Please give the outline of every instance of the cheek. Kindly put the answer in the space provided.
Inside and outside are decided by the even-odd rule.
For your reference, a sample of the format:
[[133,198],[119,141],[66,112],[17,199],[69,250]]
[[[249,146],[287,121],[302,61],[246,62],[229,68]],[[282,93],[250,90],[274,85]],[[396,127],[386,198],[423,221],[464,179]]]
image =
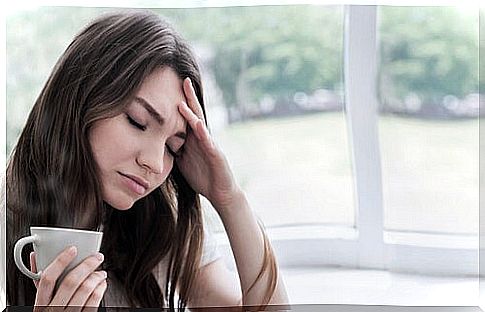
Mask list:
[[[132,158],[138,141],[127,133],[125,128],[123,128],[119,118],[112,118],[96,122],[89,134],[89,141],[94,159],[98,165],[102,172],[127,161]],[[124,135],[120,135],[120,133],[124,133]]]
[[108,136],[106,135],[101,135],[99,138],[94,140],[93,144],[91,144],[93,155],[97,164],[103,167],[114,165],[121,162],[125,161],[133,154],[132,150],[135,143],[131,144],[127,140],[123,141],[118,139],[119,136],[113,135]]
[[103,160],[106,160],[109,153],[107,147],[105,138],[103,134],[102,128],[98,127],[92,129],[89,136],[89,142],[93,157],[95,161],[100,168],[104,167],[104,163]]

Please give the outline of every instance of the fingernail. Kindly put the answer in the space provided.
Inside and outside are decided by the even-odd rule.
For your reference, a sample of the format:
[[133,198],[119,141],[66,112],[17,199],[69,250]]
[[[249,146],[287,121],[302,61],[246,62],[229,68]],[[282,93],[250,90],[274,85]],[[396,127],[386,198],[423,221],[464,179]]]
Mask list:
[[101,253],[99,252],[96,254],[96,258],[100,261],[102,262],[104,259],[104,255]]
[[103,278],[106,279],[107,277],[107,272],[103,270],[104,271],[101,271]]
[[68,250],[69,254],[74,255],[77,253],[77,249],[76,246],[71,246]]

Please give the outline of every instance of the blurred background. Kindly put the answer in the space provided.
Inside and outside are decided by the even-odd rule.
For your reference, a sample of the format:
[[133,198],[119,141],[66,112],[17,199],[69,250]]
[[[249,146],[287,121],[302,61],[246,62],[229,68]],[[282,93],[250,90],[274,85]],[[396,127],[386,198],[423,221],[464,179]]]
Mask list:
[[[343,91],[343,6],[288,5],[276,6],[182,9],[153,9],[172,23],[191,42],[203,68],[209,120],[211,131],[227,155],[239,182],[250,198],[253,206],[267,226],[282,226],[290,224],[326,224],[354,226],[355,219],[352,169],[348,138]],[[385,227],[389,229],[478,234],[478,11],[453,7],[396,7],[382,6],[378,8],[379,68],[378,86],[379,114],[379,134],[382,163]],[[42,7],[14,12],[7,17],[7,156],[11,152],[31,107],[57,59],[78,31],[96,15],[112,9],[76,7]]]
[[[322,251],[315,250],[308,236],[318,237],[320,228],[356,230],[359,218],[349,119],[344,91],[344,48],[346,7],[342,5],[268,5],[264,6],[161,9],[152,9],[173,24],[192,45],[202,67],[210,131],[225,153],[239,183],[246,193],[254,209],[269,231],[275,230],[285,234],[283,243],[274,243],[280,263],[290,263],[297,268],[284,267],[290,296],[296,303],[421,304],[459,304],[476,297],[477,279],[420,279],[378,272],[307,268],[301,260],[289,260],[293,250],[305,257],[334,265],[355,268],[360,247],[340,238],[317,241]],[[441,251],[468,250],[454,255],[466,264],[466,273],[475,268],[478,256],[479,180],[478,9],[465,7],[421,7],[377,6],[377,23],[378,73],[376,78],[378,145],[379,161],[382,183],[383,230],[387,232],[440,235],[446,239],[439,247],[426,238],[427,249],[402,249],[404,255],[417,256],[405,270],[421,273],[447,257]],[[78,31],[94,17],[113,8],[66,7],[29,7],[10,12],[6,16],[7,63],[7,160],[32,106],[56,61]],[[215,232],[221,232],[223,227],[209,203],[204,202],[208,222]],[[460,272],[460,262],[450,258],[449,267],[440,268],[442,274]],[[405,257],[396,256],[384,264],[383,268],[398,267]],[[307,235],[305,241],[292,234],[296,228]],[[472,244],[457,242],[449,238],[472,238]]]

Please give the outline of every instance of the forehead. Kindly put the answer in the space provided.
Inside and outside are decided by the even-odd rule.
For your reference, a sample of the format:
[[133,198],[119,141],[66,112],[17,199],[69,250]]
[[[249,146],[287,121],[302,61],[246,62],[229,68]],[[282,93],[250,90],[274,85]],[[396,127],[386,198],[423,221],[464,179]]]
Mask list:
[[[183,91],[183,86],[182,79],[169,67],[155,69],[151,74],[146,77],[141,86],[138,93],[147,97],[147,100],[151,100],[152,106],[158,106],[153,108],[167,109],[181,101],[185,101],[185,97]],[[173,104],[171,105],[160,105],[162,104]]]
[[176,127],[176,130],[185,130],[185,120],[179,112],[177,107],[179,103],[186,100],[183,90],[183,82],[175,72],[174,70],[169,67],[155,69],[151,74],[146,77],[136,95],[143,98],[145,100],[164,118],[166,123]]

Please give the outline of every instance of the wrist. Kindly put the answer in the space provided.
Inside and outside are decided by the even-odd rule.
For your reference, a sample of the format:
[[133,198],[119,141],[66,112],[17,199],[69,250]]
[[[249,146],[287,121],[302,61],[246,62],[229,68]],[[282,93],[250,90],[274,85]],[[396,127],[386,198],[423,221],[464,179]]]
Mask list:
[[245,211],[245,210],[249,209],[249,205],[245,193],[240,189],[238,188],[232,192],[222,201],[218,203],[213,203],[214,207],[223,221],[228,218],[235,215],[236,213]]

